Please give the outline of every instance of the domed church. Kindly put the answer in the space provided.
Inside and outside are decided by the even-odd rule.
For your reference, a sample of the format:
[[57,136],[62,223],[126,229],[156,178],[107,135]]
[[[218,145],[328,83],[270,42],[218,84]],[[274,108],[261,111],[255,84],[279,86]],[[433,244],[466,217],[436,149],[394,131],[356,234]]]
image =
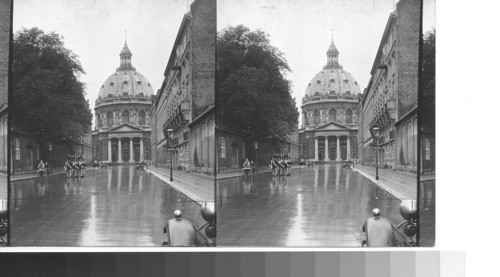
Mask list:
[[150,142],[149,142],[151,130],[150,123],[150,113],[154,91],[149,81],[132,66],[132,53],[128,47],[126,40],[125,44],[120,54],[120,65],[113,74],[110,75],[102,85],[95,103],[95,128],[93,132],[94,160],[103,161],[113,163],[128,163],[143,162],[150,159]]
[[344,161],[353,159],[356,155],[357,118],[356,113],[361,93],[359,86],[355,78],[338,63],[339,52],[332,39],[332,41],[326,53],[327,58],[327,62],[323,69],[313,77],[309,83],[302,101],[302,126],[299,131],[300,157],[306,160],[323,161]]

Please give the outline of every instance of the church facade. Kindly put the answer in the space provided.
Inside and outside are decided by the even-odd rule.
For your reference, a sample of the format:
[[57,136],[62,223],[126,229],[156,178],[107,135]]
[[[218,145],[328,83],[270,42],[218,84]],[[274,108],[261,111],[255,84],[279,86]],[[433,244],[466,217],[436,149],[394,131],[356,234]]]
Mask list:
[[92,145],[94,150],[93,159],[99,161],[105,161],[111,163],[125,163],[146,162],[150,160],[150,136],[151,132],[150,121],[150,115],[152,100],[154,96],[153,89],[149,81],[132,66],[132,54],[126,42],[120,54],[120,65],[113,74],[108,77],[101,87],[98,97],[95,103],[95,128],[92,134]]
[[300,158],[305,160],[322,161],[343,161],[355,159],[357,156],[356,150],[357,122],[357,109],[359,101],[360,89],[356,79],[339,64],[338,60],[339,52],[332,39],[331,44],[327,51],[327,63],[320,72],[315,75],[309,83],[302,101],[302,126],[299,131]]

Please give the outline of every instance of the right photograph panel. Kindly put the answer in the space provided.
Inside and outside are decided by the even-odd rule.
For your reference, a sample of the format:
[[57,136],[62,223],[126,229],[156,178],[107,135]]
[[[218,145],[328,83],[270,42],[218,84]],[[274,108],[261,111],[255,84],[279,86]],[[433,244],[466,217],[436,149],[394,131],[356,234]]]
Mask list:
[[417,175],[419,170],[418,129],[419,52],[421,40],[422,2],[417,0],[295,1],[240,1],[218,0],[217,8],[216,139],[217,155],[216,166],[217,246],[314,247],[324,246],[343,247],[373,247],[418,246]]

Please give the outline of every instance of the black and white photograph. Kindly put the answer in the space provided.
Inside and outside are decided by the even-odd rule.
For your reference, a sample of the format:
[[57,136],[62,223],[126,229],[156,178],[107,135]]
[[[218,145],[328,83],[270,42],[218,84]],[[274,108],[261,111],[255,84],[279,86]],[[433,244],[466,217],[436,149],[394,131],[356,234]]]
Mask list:
[[14,3],[12,82],[10,113],[11,120],[10,209],[11,246],[215,246],[216,235],[214,202],[215,74],[216,0],[164,1],[72,1],[56,0],[42,1],[18,1]]
[[7,108],[8,104],[8,91],[9,69],[9,51],[11,27],[11,17],[12,5],[11,1],[3,0],[0,3],[0,246],[8,246],[8,224],[9,220],[8,211],[8,137],[8,112]]
[[[308,1],[217,1],[217,19],[217,188],[216,205],[218,224],[218,246],[368,247],[419,246],[417,209],[419,57],[423,2],[410,0]],[[435,5],[433,0],[425,0],[423,4]]]

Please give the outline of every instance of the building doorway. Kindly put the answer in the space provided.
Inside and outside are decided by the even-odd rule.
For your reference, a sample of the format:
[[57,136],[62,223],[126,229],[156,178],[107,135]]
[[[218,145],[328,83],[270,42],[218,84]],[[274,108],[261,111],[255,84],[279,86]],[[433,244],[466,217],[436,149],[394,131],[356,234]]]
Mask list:
[[111,145],[112,149],[111,150],[112,155],[112,159],[111,159],[113,163],[116,163],[118,160],[118,140],[114,139],[113,138]]
[[232,145],[232,152],[233,162],[231,166],[231,167],[235,168],[239,168],[239,152],[238,145],[234,143]]
[[32,170],[34,169],[33,162],[33,150],[31,146],[29,145],[27,145],[26,148],[26,170]]

